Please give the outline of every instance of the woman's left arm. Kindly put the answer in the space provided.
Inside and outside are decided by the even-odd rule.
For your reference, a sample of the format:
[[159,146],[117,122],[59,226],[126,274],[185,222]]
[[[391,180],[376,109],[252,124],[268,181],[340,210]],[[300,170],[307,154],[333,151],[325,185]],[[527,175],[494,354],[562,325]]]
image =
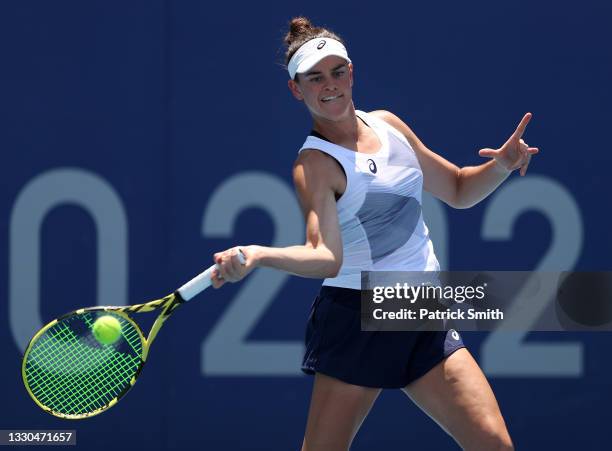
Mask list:
[[481,165],[460,168],[426,147],[409,127],[398,117],[387,111],[379,110],[372,113],[385,121],[402,133],[415,151],[423,173],[424,189],[454,208],[468,208],[478,203],[494,191],[508,176],[514,170],[520,168],[520,175],[524,176],[530,162],[531,155],[538,153],[539,149],[535,147],[530,147],[523,141],[522,136],[532,116],[530,112],[525,114],[515,131],[505,143],[498,149],[481,149],[478,154],[483,157],[490,157],[490,161]]

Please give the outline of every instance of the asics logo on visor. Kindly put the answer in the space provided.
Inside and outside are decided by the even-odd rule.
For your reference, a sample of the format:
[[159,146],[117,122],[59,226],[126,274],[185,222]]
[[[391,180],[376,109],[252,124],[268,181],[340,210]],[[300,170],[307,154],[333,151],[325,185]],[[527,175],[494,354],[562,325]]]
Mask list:
[[317,46],[317,49],[321,49],[325,46],[326,42],[325,40],[321,40]]

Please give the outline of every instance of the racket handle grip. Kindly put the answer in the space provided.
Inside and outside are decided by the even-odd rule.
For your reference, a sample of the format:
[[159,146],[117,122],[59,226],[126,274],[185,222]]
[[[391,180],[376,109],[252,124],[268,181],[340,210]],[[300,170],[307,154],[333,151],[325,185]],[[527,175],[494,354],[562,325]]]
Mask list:
[[[198,294],[212,285],[211,276],[214,269],[219,266],[215,264],[210,267],[188,282],[186,283],[177,290],[184,301],[189,301]],[[243,266],[246,262],[246,259],[242,250],[238,249],[238,259]]]

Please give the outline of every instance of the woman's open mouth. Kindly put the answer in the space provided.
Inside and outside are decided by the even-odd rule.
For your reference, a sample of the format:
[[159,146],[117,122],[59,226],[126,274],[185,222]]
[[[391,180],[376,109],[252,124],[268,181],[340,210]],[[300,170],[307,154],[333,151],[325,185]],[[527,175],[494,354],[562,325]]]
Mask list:
[[341,94],[337,94],[339,95],[332,96],[328,96],[321,98],[322,103],[323,102],[327,102],[335,100],[344,96]]

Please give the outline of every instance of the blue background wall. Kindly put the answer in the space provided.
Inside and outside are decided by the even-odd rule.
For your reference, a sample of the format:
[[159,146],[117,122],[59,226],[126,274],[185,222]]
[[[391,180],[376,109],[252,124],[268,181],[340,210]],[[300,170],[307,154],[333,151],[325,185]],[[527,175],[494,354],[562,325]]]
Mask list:
[[[609,133],[612,116],[612,8],[609,2],[331,2],[327,3],[162,1],[127,1],[5,1],[0,4],[0,143],[2,175],[0,182],[0,347],[3,357],[3,388],[0,429],[76,428],[80,449],[103,450],[139,445],[148,449],[299,449],[304,428],[312,380],[299,373],[304,322],[319,282],[261,270],[242,283],[203,295],[181,311],[164,327],[140,381],[118,407],[90,420],[72,423],[46,415],[34,405],[20,382],[20,360],[26,341],[37,328],[59,314],[84,305],[137,302],[167,293],[211,263],[212,252],[237,244],[295,244],[303,240],[303,227],[290,182],[290,167],[310,125],[306,110],[288,94],[280,41],[290,16],[304,14],[344,36],[355,66],[355,104],[361,110],[389,109],[404,119],[427,145],[458,165],[479,164],[478,148],[500,146],[527,110],[535,113],[525,139],[542,150],[523,179],[513,175],[492,197],[470,210],[454,211],[430,199],[426,211],[438,254],[448,269],[610,269]],[[466,334],[466,342],[489,376],[518,449],[608,449],[609,405],[611,401],[609,334],[532,334],[527,337]],[[353,450],[453,449],[453,441],[399,392],[382,394],[356,439]]]

